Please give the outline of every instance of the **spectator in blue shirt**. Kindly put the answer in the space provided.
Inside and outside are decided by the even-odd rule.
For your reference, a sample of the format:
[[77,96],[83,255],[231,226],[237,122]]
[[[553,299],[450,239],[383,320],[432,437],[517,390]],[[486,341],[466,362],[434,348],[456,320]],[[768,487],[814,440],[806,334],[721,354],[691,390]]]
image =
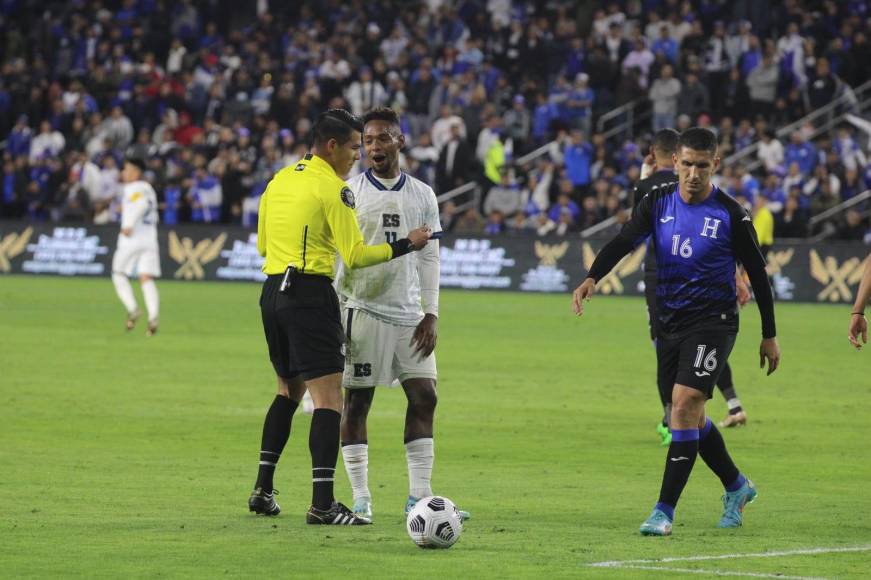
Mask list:
[[768,209],[775,215],[782,211],[786,200],[786,194],[777,175],[772,173],[765,178],[765,187],[761,190],[761,194],[768,200]]
[[28,119],[27,115],[20,115],[8,138],[6,149],[13,157],[18,157],[24,155],[29,155],[33,135],[32,131],[28,125]]
[[188,194],[189,200],[192,208],[191,219],[195,222],[215,223],[221,221],[221,207],[223,199],[222,187],[220,181],[202,168],[197,170],[192,186]]
[[787,166],[794,162],[798,164],[800,170],[803,175],[808,176],[812,174],[818,160],[818,156],[816,148],[812,143],[807,142],[799,131],[794,131],[791,136],[791,143],[785,148],[784,157],[784,161]]
[[592,146],[585,141],[583,133],[580,130],[576,129],[571,132],[571,140],[566,149],[564,154],[565,160],[566,175],[571,182],[578,197],[585,196],[591,180],[590,168],[594,157],[594,152]]
[[574,37],[571,41],[569,50],[566,56],[564,74],[565,78],[574,78],[580,73],[585,71],[585,52],[583,44],[583,39],[580,37]]
[[663,25],[660,29],[660,37],[654,41],[651,47],[651,51],[655,54],[659,52],[663,53],[671,64],[676,64],[679,50],[678,43],[671,37],[668,25]]
[[560,117],[556,106],[550,102],[544,93],[539,92],[536,96],[537,103],[533,113],[532,126],[532,135],[537,146],[549,140],[552,133],[552,123]]
[[580,208],[576,202],[572,200],[570,196],[561,187],[561,191],[556,203],[552,205],[548,213],[549,218],[556,224],[567,223],[570,228],[577,224],[580,218],[581,212]]
[[589,78],[587,74],[583,73],[579,73],[575,79],[574,85],[569,95],[567,106],[568,119],[571,126],[582,130],[585,136],[590,136],[592,117],[592,107],[594,100],[594,92],[588,85]]

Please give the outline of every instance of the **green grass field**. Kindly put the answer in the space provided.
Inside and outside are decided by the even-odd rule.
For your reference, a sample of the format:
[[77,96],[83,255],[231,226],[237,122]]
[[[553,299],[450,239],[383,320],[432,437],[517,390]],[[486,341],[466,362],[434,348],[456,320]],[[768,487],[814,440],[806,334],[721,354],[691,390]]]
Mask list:
[[[366,528],[307,528],[303,517],[310,499],[307,415],[298,414],[275,479],[283,514],[273,519],[248,515],[246,503],[256,471],[261,426],[275,388],[259,321],[257,284],[161,283],[162,327],[156,338],[122,331],[124,315],[109,280],[2,277],[0,291],[0,577],[434,577],[548,577],[645,578],[714,574],[784,577],[868,578],[871,561],[871,352],[854,353],[845,338],[849,307],[780,304],[778,314],[783,367],[768,379],[758,368],[759,319],[753,304],[746,312],[732,361],[736,384],[750,419],[748,428],[723,433],[737,463],[757,484],[761,497],[747,510],[743,529],[715,530],[721,510],[719,481],[699,461],[678,509],[672,538],[644,538],[636,531],[657,498],[665,452],[653,431],[660,414],[654,383],[654,360],[641,299],[595,297],[582,320],[571,316],[569,296],[443,292],[438,356],[440,373],[434,488],[474,514],[457,546],[447,551],[421,551],[407,538],[402,513],[407,490],[402,432],[405,400],[400,390],[379,390],[370,420],[370,481],[377,524]],[[668,570],[590,567],[595,562],[725,555],[733,558],[635,564]],[[745,554],[854,547],[866,550],[754,557]],[[350,489],[340,466],[336,496],[349,503]],[[707,409],[717,421],[726,411],[718,394]]]

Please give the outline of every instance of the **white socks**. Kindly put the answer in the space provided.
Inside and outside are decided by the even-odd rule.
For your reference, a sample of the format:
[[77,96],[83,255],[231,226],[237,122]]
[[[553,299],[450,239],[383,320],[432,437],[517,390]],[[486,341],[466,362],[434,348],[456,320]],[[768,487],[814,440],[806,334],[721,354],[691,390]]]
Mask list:
[[[431,480],[434,458],[434,442],[432,438],[424,438],[414,440],[405,444],[409,478],[409,494],[417,499],[433,495],[431,487]],[[368,444],[355,444],[342,447],[343,462],[352,487],[353,497],[355,501],[361,498],[372,498],[368,486]]]
[[342,452],[343,462],[350,482],[352,487],[353,497],[355,501],[361,498],[372,498],[368,486],[368,444],[358,444],[342,446]]
[[431,487],[431,478],[434,459],[434,445],[433,438],[422,438],[405,443],[409,478],[409,494],[417,499],[433,495]]
[[131,314],[137,310],[138,306],[135,299],[132,286],[127,276],[120,273],[112,273],[112,280],[117,294],[129,314]]
[[146,308],[148,312],[148,318],[149,322],[153,322],[158,319],[159,311],[159,297],[156,285],[153,279],[150,279],[141,283]]

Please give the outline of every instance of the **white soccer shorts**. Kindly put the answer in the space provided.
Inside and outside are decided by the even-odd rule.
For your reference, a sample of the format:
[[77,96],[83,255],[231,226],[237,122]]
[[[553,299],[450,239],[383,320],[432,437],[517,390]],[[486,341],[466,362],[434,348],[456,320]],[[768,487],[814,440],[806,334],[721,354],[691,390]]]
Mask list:
[[129,277],[147,275],[154,277],[160,277],[161,273],[158,247],[154,244],[141,244],[133,243],[123,244],[119,243],[112,260],[112,272],[125,274]]
[[347,388],[368,388],[376,386],[393,386],[394,380],[401,382],[414,378],[437,379],[436,359],[434,353],[422,360],[410,344],[416,327],[395,325],[376,318],[364,311],[350,308],[343,308],[342,318],[347,342],[343,386]]

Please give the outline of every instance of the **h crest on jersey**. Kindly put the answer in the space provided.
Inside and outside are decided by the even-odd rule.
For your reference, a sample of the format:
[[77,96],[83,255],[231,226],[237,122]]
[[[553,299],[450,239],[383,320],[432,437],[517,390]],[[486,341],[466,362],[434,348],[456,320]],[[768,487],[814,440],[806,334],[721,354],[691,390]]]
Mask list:
[[701,232],[701,236],[710,238],[717,239],[717,233],[721,220],[719,219],[708,217],[706,216],[704,219],[704,225]]

